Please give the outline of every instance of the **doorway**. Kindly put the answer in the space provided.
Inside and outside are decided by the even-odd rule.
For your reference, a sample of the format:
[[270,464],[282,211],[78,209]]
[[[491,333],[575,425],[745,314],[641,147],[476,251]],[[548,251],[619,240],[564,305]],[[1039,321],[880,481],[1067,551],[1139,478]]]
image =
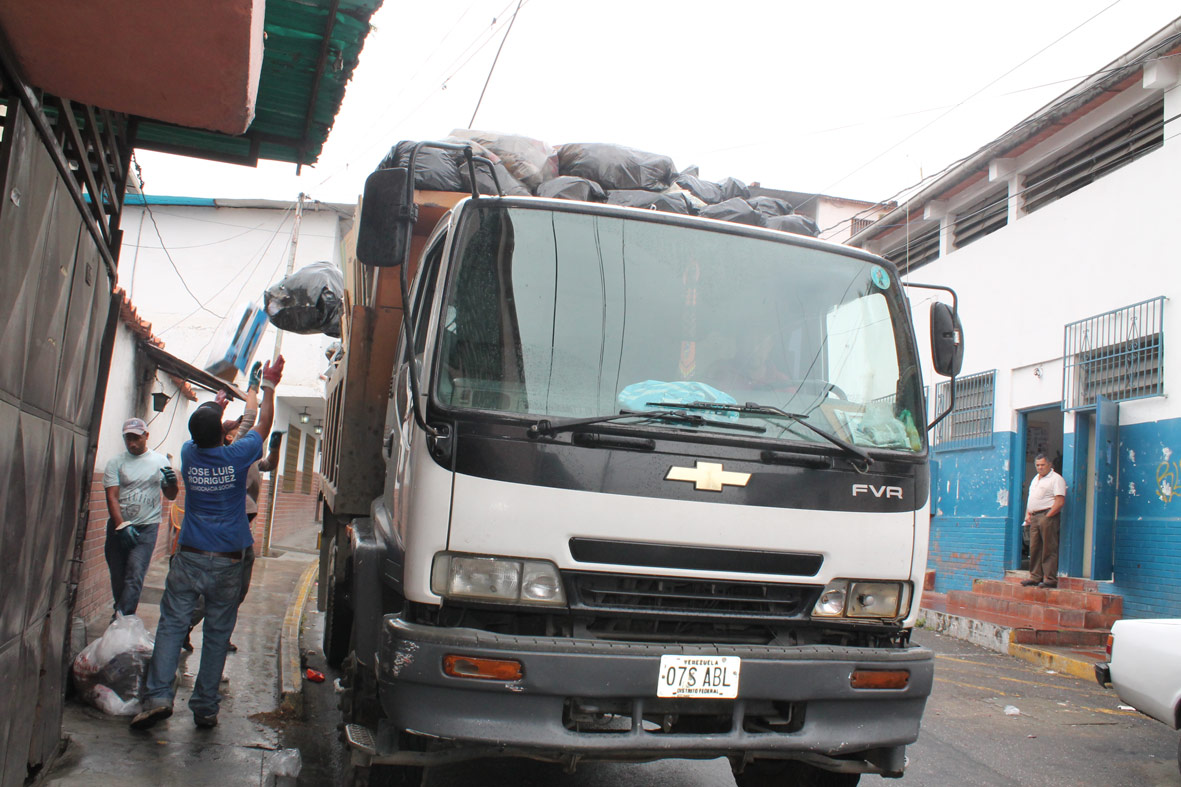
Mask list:
[[1019,569],[1029,570],[1029,529],[1023,526],[1026,503],[1031,479],[1035,472],[1034,463],[1038,454],[1045,454],[1050,461],[1055,472],[1062,473],[1063,461],[1063,413],[1059,404],[1020,412],[1019,437],[1024,440],[1017,453],[1017,477],[1020,481],[1020,496],[1014,503],[1017,525],[1020,530],[1020,554]]

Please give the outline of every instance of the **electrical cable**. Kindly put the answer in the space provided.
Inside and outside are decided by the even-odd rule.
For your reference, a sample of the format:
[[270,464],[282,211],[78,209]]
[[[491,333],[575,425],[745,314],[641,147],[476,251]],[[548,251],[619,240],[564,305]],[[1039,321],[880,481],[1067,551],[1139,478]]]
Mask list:
[[468,129],[472,129],[476,117],[497,64],[502,51],[519,12],[523,4],[524,0],[518,0],[517,8],[514,11],[491,65],[483,87],[468,125]]

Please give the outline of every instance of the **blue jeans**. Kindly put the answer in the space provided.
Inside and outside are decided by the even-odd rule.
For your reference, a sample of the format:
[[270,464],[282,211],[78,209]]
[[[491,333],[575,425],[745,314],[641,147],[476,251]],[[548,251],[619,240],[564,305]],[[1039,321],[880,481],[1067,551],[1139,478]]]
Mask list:
[[125,615],[135,614],[142,591],[143,581],[151,561],[157,538],[158,524],[135,525],[138,535],[134,547],[127,547],[122,540],[122,536],[116,534],[114,522],[108,521],[104,551],[110,575],[115,611]]
[[171,706],[175,695],[174,682],[182,643],[188,631],[193,609],[202,597],[206,603],[200,667],[189,703],[190,710],[201,716],[216,716],[219,708],[219,684],[231,635],[235,627],[242,586],[243,560],[196,554],[178,550],[172,559],[160,605],[161,613],[156,632],[155,645],[147,676],[145,708]]

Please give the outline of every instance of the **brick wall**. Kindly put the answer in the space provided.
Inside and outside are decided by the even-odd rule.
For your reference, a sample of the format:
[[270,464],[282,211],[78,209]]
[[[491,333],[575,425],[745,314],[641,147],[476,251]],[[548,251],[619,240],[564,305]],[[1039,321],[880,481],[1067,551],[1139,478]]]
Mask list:
[[[89,503],[89,517],[82,558],[82,570],[74,614],[88,621],[109,615],[113,607],[109,576],[104,553],[105,535],[108,518],[101,472],[93,474]],[[315,513],[319,487],[313,475],[311,493],[302,493],[302,473],[297,473],[296,492],[283,492],[281,486],[276,502],[276,514],[272,532],[272,544],[282,544],[286,537],[312,520]],[[171,547],[170,532],[171,502],[165,499],[163,503],[162,520],[153,557],[153,564],[167,559]],[[264,519],[260,516],[255,519],[252,528],[257,553],[261,553]],[[260,507],[264,508],[269,496],[269,478],[264,473],[260,496]],[[176,502],[183,511],[184,483],[178,479],[180,490]]]

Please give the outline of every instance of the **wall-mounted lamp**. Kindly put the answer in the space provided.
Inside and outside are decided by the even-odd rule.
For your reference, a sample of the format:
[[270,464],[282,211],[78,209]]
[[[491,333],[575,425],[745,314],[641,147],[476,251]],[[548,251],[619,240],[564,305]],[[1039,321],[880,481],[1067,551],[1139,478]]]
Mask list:
[[307,411],[306,406],[300,414],[299,413],[298,419],[301,424],[307,424],[310,420],[310,416]]
[[323,430],[322,422],[318,421],[314,427],[314,434],[318,436],[322,434]]
[[172,397],[163,392],[156,392],[152,394],[153,406],[153,410],[156,412],[162,412]]

